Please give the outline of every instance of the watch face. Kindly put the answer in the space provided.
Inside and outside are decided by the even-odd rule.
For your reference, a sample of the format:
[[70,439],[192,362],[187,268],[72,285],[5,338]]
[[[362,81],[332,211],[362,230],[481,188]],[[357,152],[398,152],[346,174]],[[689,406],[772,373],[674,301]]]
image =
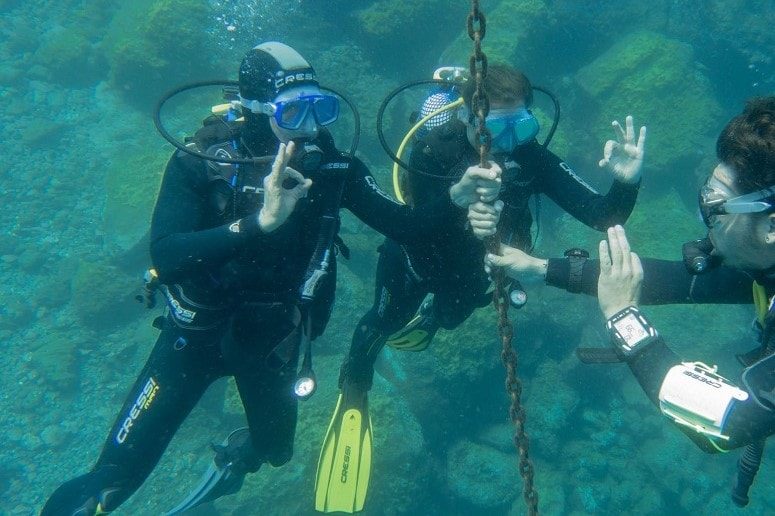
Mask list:
[[634,314],[630,313],[612,324],[616,331],[626,344],[629,349],[635,348],[639,343],[648,338],[650,334],[640,321]]
[[568,257],[589,258],[589,252],[583,249],[579,248],[572,248],[565,251],[564,256]]

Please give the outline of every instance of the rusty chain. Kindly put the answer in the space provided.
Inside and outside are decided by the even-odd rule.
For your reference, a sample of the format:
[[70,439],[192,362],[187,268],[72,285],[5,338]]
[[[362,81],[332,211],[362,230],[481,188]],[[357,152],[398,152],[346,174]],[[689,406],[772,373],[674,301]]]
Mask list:
[[[501,358],[506,370],[505,388],[510,399],[510,418],[515,428],[513,439],[519,455],[519,472],[523,479],[523,495],[530,515],[538,515],[538,495],[534,487],[534,469],[529,456],[529,439],[525,431],[526,413],[521,403],[522,383],[517,374],[517,354],[512,344],[514,332],[513,326],[508,317],[509,302],[505,287],[504,272],[500,269],[495,269],[492,274],[495,287],[493,295],[493,302],[498,315],[498,329],[502,345]],[[475,82],[475,89],[471,101],[471,112],[478,120],[476,133],[479,146],[480,166],[485,169],[490,167],[488,158],[492,140],[492,134],[486,126],[485,121],[490,109],[489,100],[484,89],[484,80],[487,74],[487,56],[482,52],[481,44],[486,32],[486,19],[479,7],[479,0],[472,0],[472,9],[467,19],[467,32],[473,43],[473,51],[469,60],[470,75]],[[500,235],[497,235],[486,240],[486,246],[491,253],[499,254]]]

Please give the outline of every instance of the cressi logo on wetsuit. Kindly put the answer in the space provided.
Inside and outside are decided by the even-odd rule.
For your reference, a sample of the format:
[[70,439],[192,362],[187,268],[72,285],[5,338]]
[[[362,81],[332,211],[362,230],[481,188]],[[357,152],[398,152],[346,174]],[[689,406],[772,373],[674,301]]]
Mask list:
[[175,319],[185,324],[192,324],[195,318],[196,318],[197,312],[183,307],[179,301],[171,294],[168,288],[163,288],[161,289],[165,296],[172,315]]
[[118,444],[123,444],[127,438],[134,423],[140,416],[142,412],[148,410],[152,403],[159,389],[159,385],[153,377],[150,377],[135,401],[128,414],[117,433],[115,439]]

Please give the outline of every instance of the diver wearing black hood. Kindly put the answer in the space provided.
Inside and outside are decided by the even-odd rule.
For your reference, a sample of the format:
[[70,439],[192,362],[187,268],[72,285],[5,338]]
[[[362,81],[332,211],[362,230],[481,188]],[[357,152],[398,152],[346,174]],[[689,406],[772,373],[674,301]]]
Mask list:
[[273,164],[237,165],[206,161],[181,151],[169,159],[154,211],[151,230],[151,256],[169,310],[156,345],[128,395],[91,472],[60,485],[43,508],[42,515],[82,516],[109,513],[125,501],[148,477],[180,425],[212,382],[224,376],[234,376],[249,426],[231,433],[217,454],[201,485],[169,514],[176,514],[239,489],[247,472],[254,472],[266,461],[278,467],[291,459],[297,412],[297,397],[311,394],[295,384],[300,348],[322,333],[330,317],[335,287],[335,244],[341,205],[377,230],[405,243],[420,240],[451,220],[464,224],[464,214],[453,205],[464,206],[482,189],[494,198],[500,186],[495,173],[482,169],[471,169],[446,197],[428,209],[412,209],[396,202],[380,190],[363,162],[338,151],[325,127],[338,119],[338,98],[319,89],[313,68],[295,50],[281,43],[267,42],[253,48],[244,58],[239,70],[240,103],[245,122],[228,123],[219,117],[211,117],[188,144],[201,152],[225,158],[263,156],[280,147]]

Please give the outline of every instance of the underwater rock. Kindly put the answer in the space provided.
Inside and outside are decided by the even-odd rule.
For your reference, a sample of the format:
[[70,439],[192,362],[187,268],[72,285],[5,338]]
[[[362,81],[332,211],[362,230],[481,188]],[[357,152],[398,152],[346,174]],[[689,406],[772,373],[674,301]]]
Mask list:
[[149,228],[153,209],[169,153],[166,149],[155,152],[143,148],[131,147],[122,150],[111,156],[109,167],[105,174],[106,197],[103,221],[106,236],[111,244],[118,246],[121,250],[128,250],[145,235]]
[[[491,10],[485,10],[485,15],[488,22],[483,47],[489,62],[507,63],[520,68],[529,69],[530,56],[534,54],[533,47],[538,38],[534,38],[537,28],[548,26],[551,12],[545,0],[503,0]],[[473,44],[461,19],[461,32],[442,54],[440,63],[467,66],[473,48]]]
[[4,306],[0,306],[0,330],[16,331],[26,326],[35,320],[35,313],[32,307],[24,300],[17,298],[10,298],[4,301]]
[[[343,44],[339,43],[319,50],[314,60],[310,57],[324,87],[330,87],[342,93],[355,105],[359,112],[361,128],[360,142],[358,148],[358,154],[365,162],[380,183],[386,188],[391,184],[369,160],[385,154],[372,131],[364,129],[375,127],[377,110],[384,94],[400,82],[393,76],[381,75],[360,46],[353,44]],[[349,108],[342,105],[342,114],[336,124],[333,132],[340,150],[350,149],[354,130],[354,125]],[[393,127],[394,122],[387,112],[382,125],[387,128]],[[407,121],[400,119],[400,127],[408,127]],[[376,238],[372,244],[376,248]]]
[[78,385],[79,367],[77,353],[82,341],[74,332],[58,332],[50,334],[43,340],[37,343],[38,347],[33,350],[28,367],[38,375],[53,388],[64,394],[73,394]]
[[40,273],[40,268],[46,261],[49,257],[39,248],[27,248],[22,251],[15,262],[15,265],[22,270],[29,273]]
[[527,387],[525,393],[525,399],[529,399],[532,406],[541,408],[530,412],[530,426],[554,435],[568,426],[570,420],[574,419],[574,411],[579,404],[580,398],[577,390],[571,388],[565,380],[567,372],[562,370],[560,363],[547,359],[540,364],[534,380]]
[[516,456],[503,453],[491,447],[466,441],[460,441],[448,451],[447,460],[447,478],[448,486],[455,496],[476,507],[482,509],[494,510],[510,503],[517,494],[516,482],[519,478]]
[[[23,129],[18,142],[24,147],[31,148],[39,148],[43,146],[51,146],[61,141],[67,133],[69,128],[66,124],[62,122],[43,119],[29,119],[21,123]],[[40,104],[48,104],[47,100],[42,99]]]
[[71,436],[58,424],[46,426],[40,433],[40,438],[44,444],[50,448],[54,448],[59,447],[65,443]]
[[190,81],[210,75],[215,75],[213,64],[207,60],[209,39],[207,32],[210,22],[210,10],[206,3],[195,0],[141,0],[125,3],[113,18],[103,43],[108,57],[111,81],[128,99],[147,109],[165,90],[182,81]]
[[403,73],[417,66],[431,66],[435,64],[437,55],[442,51],[444,42],[449,38],[450,26],[453,34],[465,27],[466,14],[470,8],[463,3],[451,2],[444,0],[428,0],[421,2],[397,2],[393,0],[375,0],[367,7],[355,12],[354,19],[362,46],[368,49],[373,61],[381,68],[396,69]]
[[18,244],[18,239],[12,235],[4,231],[0,236],[0,256],[10,255],[15,252]]
[[514,426],[509,423],[500,423],[502,424],[493,425],[486,428],[479,434],[479,439],[482,443],[495,448],[505,453],[511,452],[515,450],[515,446],[513,441],[515,430]]
[[68,86],[82,86],[94,83],[103,78],[105,67],[105,58],[90,40],[85,28],[81,27],[56,27],[41,35],[41,43],[34,54],[33,62],[42,66],[44,75],[40,78],[48,81],[55,82]]
[[127,275],[116,268],[99,262],[84,262],[80,263],[72,279],[72,307],[80,322],[88,328],[102,330],[115,327],[124,323],[141,313],[142,305],[134,300],[134,295],[140,291],[140,279]]
[[32,298],[33,305],[45,307],[51,309],[61,308],[68,304],[71,296],[71,284],[67,281],[62,281],[61,277],[53,276],[48,276],[42,279],[38,287],[35,291]]
[[[568,479],[563,473],[540,462],[534,460],[534,487],[537,491],[539,499],[539,513],[549,515],[577,515],[566,509],[566,489],[569,485]],[[514,480],[516,486],[511,489],[519,489],[521,495],[515,497],[509,510],[508,516],[524,516],[528,514],[526,502],[521,494],[521,485],[523,481],[520,477]]]
[[[670,178],[664,183],[678,185],[679,189],[694,187],[692,173],[679,173],[692,168],[701,157],[698,151],[712,151],[721,109],[714,97],[709,81],[695,65],[693,50],[690,45],[652,31],[637,31],[624,37],[591,63],[578,71],[576,81],[597,102],[596,119],[587,123],[599,141],[610,139],[610,124],[612,120],[621,120],[626,114],[633,114],[637,125],[644,124],[648,129],[646,160],[647,173]],[[653,102],[654,98],[669,99],[674,109],[667,109],[663,103]]]

